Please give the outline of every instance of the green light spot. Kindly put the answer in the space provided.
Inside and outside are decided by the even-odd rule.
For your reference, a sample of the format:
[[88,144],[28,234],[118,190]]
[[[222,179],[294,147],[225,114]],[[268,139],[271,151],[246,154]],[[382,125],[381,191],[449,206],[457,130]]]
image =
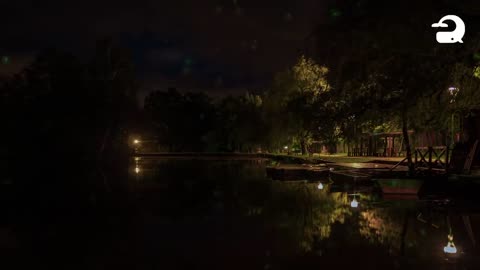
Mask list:
[[480,53],[476,52],[478,53],[474,53],[473,58],[475,59],[473,60],[480,61]]
[[7,56],[2,56],[1,60],[2,64],[9,64],[10,60],[11,59]]
[[186,58],[184,61],[184,63],[186,66],[190,66],[193,62],[194,61],[190,58]]
[[337,18],[337,17],[341,16],[341,11],[337,9],[333,8],[335,9],[331,9],[329,12],[331,17]]

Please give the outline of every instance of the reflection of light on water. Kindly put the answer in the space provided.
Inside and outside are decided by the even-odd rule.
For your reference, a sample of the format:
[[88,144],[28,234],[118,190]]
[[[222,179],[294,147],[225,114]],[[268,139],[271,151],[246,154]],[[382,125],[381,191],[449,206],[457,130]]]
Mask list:
[[319,190],[322,190],[324,187],[322,183],[319,183],[318,186],[317,186]]
[[453,236],[454,235],[450,234],[448,236],[448,241],[447,246],[444,247],[444,252],[446,253],[453,254],[457,253],[457,250],[453,242]]
[[135,157],[134,159],[135,161],[139,161],[140,159],[140,157]]
[[354,195],[354,197],[350,205],[351,205],[352,208],[357,208],[359,204],[355,197]]
[[334,168],[332,167],[328,169],[331,171],[334,171]]
[[140,173],[140,169],[137,165],[137,167],[135,167],[135,172],[136,174]]

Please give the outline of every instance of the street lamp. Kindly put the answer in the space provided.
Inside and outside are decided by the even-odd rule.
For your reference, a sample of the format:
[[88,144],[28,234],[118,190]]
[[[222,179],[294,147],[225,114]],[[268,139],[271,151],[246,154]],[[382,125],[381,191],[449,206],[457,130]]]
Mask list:
[[[455,103],[455,99],[458,94],[458,93],[460,90],[459,88],[452,86],[451,85],[448,89],[448,91],[451,97],[450,101],[450,105],[451,104]],[[455,140],[455,111],[452,112],[451,121],[451,146],[453,147]]]
[[451,97],[450,103],[454,103],[455,101],[455,99],[459,91],[459,88],[452,86],[451,85],[448,89],[449,93],[450,93]]
[[139,144],[141,142],[137,139],[136,139],[132,142],[135,144]]

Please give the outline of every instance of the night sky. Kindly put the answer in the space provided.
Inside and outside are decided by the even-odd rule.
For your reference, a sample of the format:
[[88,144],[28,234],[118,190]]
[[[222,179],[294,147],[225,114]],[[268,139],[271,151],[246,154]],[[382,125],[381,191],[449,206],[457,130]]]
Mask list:
[[111,36],[133,52],[137,75],[142,91],[172,87],[196,91],[201,90],[213,95],[239,92],[264,86],[270,81],[274,73],[284,69],[293,63],[304,47],[304,39],[327,14],[328,1],[310,0],[205,0],[155,1],[151,0],[123,1],[33,1],[18,0],[0,2],[2,32],[0,36],[0,54],[8,57],[8,65],[1,65],[0,75],[17,71],[29,61],[41,49],[53,47],[71,52],[83,59],[91,57],[97,39]]
[[[154,0],[120,1],[105,0],[101,1],[65,1],[55,0],[35,1],[18,0],[0,2],[0,58],[0,76],[17,72],[31,60],[42,49],[54,47],[74,54],[86,62],[92,57],[96,42],[109,36],[125,47],[130,49],[133,55],[141,96],[154,89],[164,90],[172,86],[180,90],[203,91],[213,96],[240,93],[267,88],[274,74],[292,65],[297,57],[308,47],[308,36],[323,25],[328,29],[328,22],[333,17],[350,18],[354,13],[362,14],[363,18],[370,18],[374,27],[376,16],[390,16],[397,12],[394,23],[407,23],[411,12],[417,11],[426,14],[425,21],[411,23],[413,32],[419,29],[426,32],[425,38],[434,42],[434,31],[430,31],[430,23],[439,16],[430,12],[431,8],[439,8],[443,12],[457,12],[478,18],[480,14],[480,5],[477,0],[460,1],[454,0],[441,0],[411,1],[403,6],[403,10],[390,7],[390,2],[372,0],[368,13],[362,13],[367,1],[363,0],[187,0],[168,1]],[[467,23],[467,35],[474,33],[470,19]],[[340,6],[347,7],[351,12],[341,12]]]

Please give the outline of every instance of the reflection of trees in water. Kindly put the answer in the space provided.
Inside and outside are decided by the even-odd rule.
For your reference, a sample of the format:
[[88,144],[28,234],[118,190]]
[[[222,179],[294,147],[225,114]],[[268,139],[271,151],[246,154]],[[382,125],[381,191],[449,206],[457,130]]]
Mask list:
[[390,252],[398,251],[401,248],[403,224],[402,217],[393,213],[394,209],[380,208],[373,209],[368,209],[361,212],[359,218],[359,234],[372,243],[376,243],[390,247]]
[[317,184],[272,182],[268,196],[262,208],[255,207],[249,210],[248,214],[261,214],[264,218],[268,220],[268,224],[273,224],[273,229],[285,236],[303,251],[307,251],[311,250],[315,240],[328,238],[330,236],[332,223],[344,223],[346,216],[351,215],[351,211],[348,206],[348,197],[346,193],[329,193],[325,190],[318,190]]

